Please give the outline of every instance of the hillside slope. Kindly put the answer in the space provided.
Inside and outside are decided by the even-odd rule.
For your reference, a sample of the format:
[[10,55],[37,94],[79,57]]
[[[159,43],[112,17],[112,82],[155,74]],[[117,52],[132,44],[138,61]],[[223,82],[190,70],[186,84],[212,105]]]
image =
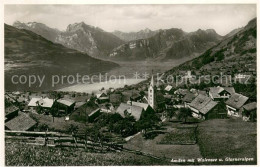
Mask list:
[[[192,60],[186,62],[166,72],[165,77],[172,75],[174,76],[179,75],[181,71],[186,71],[190,70],[194,75],[199,76],[208,75],[212,76],[216,75],[218,76],[225,75],[229,75],[234,78],[235,75],[241,74],[250,76],[249,84],[250,83],[254,84],[256,77],[256,60],[257,56],[256,49],[257,29],[256,22],[256,18],[248,23],[245,27],[236,33],[226,38],[216,45],[209,49],[200,56]],[[251,96],[256,96],[256,92],[244,92],[244,95]],[[224,79],[223,86],[227,85],[231,86],[237,83],[233,80],[232,84],[226,84],[226,81]]]
[[11,83],[11,79],[12,75],[18,75],[22,74],[27,75],[45,75],[47,79],[51,79],[51,75],[67,75],[71,74],[75,75],[76,73],[83,74],[89,74],[106,71],[118,66],[117,64],[110,62],[99,60],[91,57],[84,53],[74,50],[65,47],[47,40],[41,36],[27,30],[21,30],[5,24],[5,88],[8,90],[21,89],[19,90],[28,89],[47,90],[56,88],[50,87],[51,83],[50,80],[45,82],[42,88],[37,87],[33,87],[29,88],[27,84],[18,84],[16,85]]

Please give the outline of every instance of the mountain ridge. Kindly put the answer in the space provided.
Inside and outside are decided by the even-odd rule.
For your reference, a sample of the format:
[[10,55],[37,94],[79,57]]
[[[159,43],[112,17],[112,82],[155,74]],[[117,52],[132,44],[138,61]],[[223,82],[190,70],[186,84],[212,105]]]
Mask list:
[[178,59],[184,56],[194,56],[205,51],[205,50],[218,43],[223,37],[217,34],[215,30],[211,29],[205,30],[198,29],[197,31],[188,33],[183,31],[182,29],[174,28],[170,28],[172,29],[160,30],[153,36],[149,38],[144,39],[140,39],[133,41],[128,42],[114,49],[108,56],[112,59],[118,59],[131,60],[138,59],[140,60],[150,58],[157,60],[163,60],[163,61],[171,59]]
[[[209,49],[199,56],[178,66],[173,68],[165,73],[165,78],[169,75],[179,75],[179,71],[185,71],[190,70],[194,75],[201,76],[208,76],[206,75],[215,76],[230,76],[234,77],[235,75],[242,74],[250,75],[249,83],[255,84],[256,76],[256,60],[257,56],[256,49],[257,29],[256,28],[257,26],[256,17],[248,22],[248,24],[241,29],[236,33],[230,36],[225,38],[220,42]],[[255,99],[256,92],[248,92],[243,94],[253,99]],[[221,79],[222,86],[232,86],[237,82],[227,83]]]
[[[85,24],[84,22],[81,22],[68,25],[66,30],[62,31],[49,27],[44,24],[35,22],[23,23],[18,21],[13,24],[14,27],[21,29],[26,29],[31,31],[55,43],[59,43],[66,47],[87,53],[91,56],[96,57],[101,57],[108,54],[112,49],[119,45],[125,43],[117,37],[110,33],[106,32],[100,28]],[[30,26],[33,23],[34,26]]]
[[64,47],[63,45],[54,43],[31,31],[23,29],[19,29],[6,24],[5,25],[5,88],[8,90],[22,89],[43,90],[56,89],[51,87],[51,81],[45,82],[42,88],[33,87],[29,87],[25,85],[14,85],[11,81],[12,75],[45,75],[49,80],[54,75],[75,75],[78,73],[84,75],[89,75],[95,73],[103,72],[114,68],[120,66],[117,64],[112,62],[100,60],[89,56],[87,53],[83,53],[69,48]]

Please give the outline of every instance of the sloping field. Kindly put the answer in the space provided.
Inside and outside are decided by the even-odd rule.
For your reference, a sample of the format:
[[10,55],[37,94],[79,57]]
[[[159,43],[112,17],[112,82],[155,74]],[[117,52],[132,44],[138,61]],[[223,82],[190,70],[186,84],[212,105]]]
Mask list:
[[130,153],[122,152],[114,152],[103,154],[105,153],[90,153],[83,150],[72,148],[61,148],[38,146],[26,145],[18,143],[11,143],[5,145],[5,164],[8,166],[66,166],[64,165],[73,166],[92,166],[96,165],[100,166],[107,165],[115,166],[122,165],[169,165],[170,163],[143,156]]
[[256,164],[257,150],[257,138],[256,123],[249,122],[245,122],[239,119],[216,119],[214,120],[210,120],[200,123],[198,129],[198,133],[197,137],[200,148],[201,153],[204,158],[221,158],[225,159],[229,157],[232,158],[254,158],[255,162],[239,162],[235,161],[231,162],[222,162],[228,164]]

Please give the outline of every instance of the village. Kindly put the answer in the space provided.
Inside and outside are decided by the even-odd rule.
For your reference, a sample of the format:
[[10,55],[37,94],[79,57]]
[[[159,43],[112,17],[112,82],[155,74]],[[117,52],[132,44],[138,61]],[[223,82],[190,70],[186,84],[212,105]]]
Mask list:
[[[195,82],[191,85],[193,71],[188,70],[181,75],[183,82],[178,87],[174,84],[168,84],[162,79],[158,82],[157,78],[153,76],[148,80],[135,85],[126,85],[122,88],[115,89],[111,88],[107,90],[103,89],[93,93],[63,92],[52,91],[50,92],[5,92],[5,124],[6,136],[13,135],[13,132],[21,133],[30,132],[34,132],[39,135],[42,132],[48,133],[57,132],[61,134],[72,134],[72,143],[80,143],[80,141],[76,141],[75,136],[83,137],[85,141],[85,148],[89,140],[95,143],[114,143],[118,147],[126,149],[142,151],[152,156],[172,158],[169,154],[169,150],[162,147],[162,145],[169,148],[178,146],[187,145],[195,152],[198,151],[198,157],[203,157],[199,151],[200,142],[198,138],[197,129],[202,122],[208,122],[216,120],[224,121],[233,120],[237,123],[242,122],[256,122],[256,100],[254,96],[247,97],[248,92],[246,88],[251,88],[256,83],[252,82],[245,85],[243,80],[233,86],[222,84],[208,84]],[[141,146],[150,141],[154,143],[154,147],[162,148],[161,153],[154,152],[154,149],[150,150]],[[41,144],[47,146],[56,142],[61,139],[55,139],[52,142],[45,137]],[[180,156],[190,158],[195,155],[192,155],[180,153]],[[239,76],[245,79],[244,74],[235,74],[234,81]],[[170,153],[175,154],[173,149]],[[241,90],[246,91],[245,95]]]

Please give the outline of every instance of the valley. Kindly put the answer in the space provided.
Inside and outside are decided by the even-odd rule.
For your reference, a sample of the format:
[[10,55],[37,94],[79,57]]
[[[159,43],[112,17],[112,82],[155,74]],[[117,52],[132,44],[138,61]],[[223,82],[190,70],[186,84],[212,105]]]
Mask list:
[[[125,15],[119,8],[121,12],[108,10],[113,16],[113,20],[100,18],[111,26],[114,19],[118,20],[115,28],[99,28],[100,25],[85,19],[87,13],[91,15],[96,11],[93,18],[97,20],[96,16],[104,9],[116,9],[118,5],[82,6],[74,8],[84,19],[66,20],[60,20],[63,25],[49,24],[60,28],[65,27],[63,31],[44,24],[38,19],[25,23],[17,21],[10,25],[4,24],[4,81],[5,91],[4,98],[5,106],[5,155],[6,165],[143,165],[257,165],[257,62],[257,18],[251,16],[243,26],[234,23],[235,27],[224,29],[231,33],[217,34],[226,22],[223,17],[219,23],[220,9],[227,10],[226,5],[215,7],[210,6],[203,15],[213,9],[216,20],[212,19],[217,26],[213,26],[208,19],[190,31],[175,22],[177,18],[169,18],[167,24],[158,24],[162,29],[154,27],[150,30],[146,25],[136,23],[130,25],[131,20],[149,17],[154,18],[158,17],[156,12],[152,15],[146,11],[137,12],[131,10],[131,16],[123,18],[127,21],[125,32],[116,30],[121,28],[118,23],[124,23],[118,16]],[[193,20],[189,20],[190,14],[183,22],[190,26],[195,26],[198,22],[193,15]],[[131,26],[137,26],[139,30],[132,32],[126,30]],[[62,9],[61,6],[50,5],[51,9]],[[193,11],[195,7],[188,7],[194,14],[200,10]],[[148,5],[146,9],[152,9],[157,6]],[[231,15],[229,19],[233,21],[235,16]],[[166,15],[158,15],[162,20]],[[89,9],[80,13],[80,9]],[[88,26],[85,22],[93,24]],[[153,25],[155,20],[150,20]],[[241,6],[247,9],[253,8]],[[174,9],[176,5],[170,6]]]

